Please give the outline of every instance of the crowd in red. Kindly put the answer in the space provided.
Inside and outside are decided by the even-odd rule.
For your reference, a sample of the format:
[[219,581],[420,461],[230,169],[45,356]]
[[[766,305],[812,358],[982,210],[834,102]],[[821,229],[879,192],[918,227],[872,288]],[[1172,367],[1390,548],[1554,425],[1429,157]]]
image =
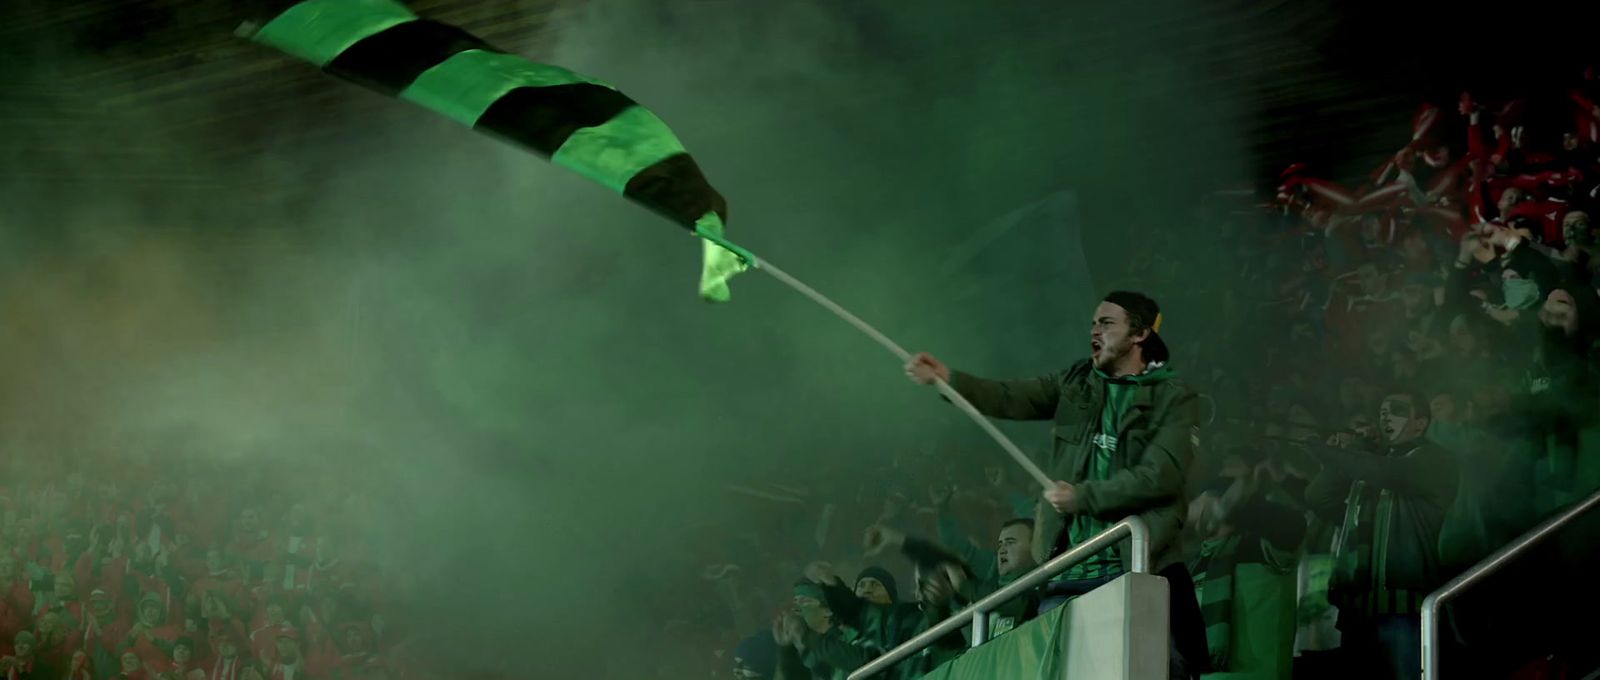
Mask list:
[[395,614],[397,586],[383,568],[367,559],[361,531],[370,503],[361,491],[307,480],[335,478],[300,468],[292,485],[266,476],[259,461],[227,462],[163,455],[100,459],[83,456],[40,460],[12,457],[0,494],[3,524],[0,528],[0,666],[7,680],[298,680],[306,678],[358,678],[363,680],[398,677],[403,640],[387,621]]

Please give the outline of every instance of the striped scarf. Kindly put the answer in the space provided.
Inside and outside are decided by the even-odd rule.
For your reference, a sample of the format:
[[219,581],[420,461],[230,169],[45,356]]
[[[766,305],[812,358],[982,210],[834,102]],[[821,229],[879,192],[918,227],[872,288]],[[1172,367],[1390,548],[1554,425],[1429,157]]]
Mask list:
[[1214,671],[1225,671],[1231,641],[1234,591],[1234,575],[1241,537],[1235,534],[1224,538],[1206,540],[1189,566],[1196,588],[1196,595],[1206,627],[1207,645]]
[[216,660],[210,673],[206,680],[237,680],[239,676],[241,668],[244,665],[241,658],[237,656],[231,659],[225,659],[219,656]]
[[1389,566],[1389,550],[1393,540],[1392,532],[1395,524],[1396,500],[1391,489],[1377,489],[1375,495],[1364,480],[1353,481],[1347,498],[1345,517],[1338,535],[1334,556],[1334,569],[1330,586],[1330,602],[1342,612],[1366,617],[1417,614],[1427,593],[1391,586],[1388,581]]

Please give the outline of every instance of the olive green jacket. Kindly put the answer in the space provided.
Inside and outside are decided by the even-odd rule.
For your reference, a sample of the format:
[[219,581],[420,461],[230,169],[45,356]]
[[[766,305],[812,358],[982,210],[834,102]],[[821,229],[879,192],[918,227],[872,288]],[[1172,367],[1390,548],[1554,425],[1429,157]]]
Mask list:
[[[954,371],[949,384],[981,412],[993,418],[1017,420],[1053,420],[1051,452],[1042,467],[1052,478],[1076,485],[1082,511],[1111,523],[1134,514],[1142,518],[1151,530],[1151,571],[1183,561],[1180,535],[1187,509],[1184,485],[1196,448],[1198,413],[1196,394],[1175,377],[1155,384],[1140,386],[1121,421],[1109,479],[1086,481],[1107,392],[1105,383],[1086,358],[1066,370],[1031,379],[994,381]],[[1033,552],[1040,564],[1059,552],[1068,519],[1041,502],[1037,505]],[[1130,555],[1118,549],[1125,570],[1130,568]]]

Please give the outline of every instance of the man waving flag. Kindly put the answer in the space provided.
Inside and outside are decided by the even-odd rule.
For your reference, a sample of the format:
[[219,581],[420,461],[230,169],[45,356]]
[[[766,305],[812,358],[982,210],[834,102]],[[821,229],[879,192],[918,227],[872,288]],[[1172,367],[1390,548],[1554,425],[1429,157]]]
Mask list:
[[[718,303],[729,298],[727,279],[748,268],[759,268],[861,331],[905,363],[913,357],[882,333],[799,280],[723,237],[726,204],[663,121],[612,87],[560,67],[537,63],[499,50],[457,27],[420,18],[395,0],[301,0],[259,25],[248,25],[241,34],[313,64],[332,75],[420,105],[477,130],[508,139],[619,192],[678,223],[705,241],[700,295]],[[1013,443],[948,384],[937,380],[940,392],[974,421],[1044,488],[1055,483]]]

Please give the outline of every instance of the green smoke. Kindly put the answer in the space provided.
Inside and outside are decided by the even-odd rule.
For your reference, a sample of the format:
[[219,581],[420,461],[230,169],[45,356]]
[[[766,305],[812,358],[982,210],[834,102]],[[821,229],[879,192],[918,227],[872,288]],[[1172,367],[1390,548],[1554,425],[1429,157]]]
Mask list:
[[[385,565],[417,575],[415,614],[432,627],[427,640],[472,665],[532,665],[541,677],[641,677],[677,656],[661,626],[705,607],[695,575],[707,545],[728,551],[748,524],[724,487],[770,479],[813,488],[890,487],[889,465],[942,466],[921,456],[936,450],[967,470],[1002,460],[956,413],[905,383],[894,360],[854,331],[760,274],[746,275],[731,306],[707,307],[686,294],[700,253],[688,236],[605,190],[507,146],[327,79],[330,102],[250,122],[249,133],[272,139],[265,152],[212,165],[176,122],[210,113],[202,103],[157,114],[117,111],[123,123],[170,131],[154,137],[185,168],[218,184],[201,196],[101,180],[89,202],[79,195],[41,196],[18,184],[0,188],[19,215],[5,225],[14,251],[53,254],[59,266],[13,255],[14,281],[132,267],[130,276],[97,286],[73,284],[31,318],[67,334],[93,335],[103,312],[141,301],[146,310],[124,326],[125,347],[100,337],[33,378],[63,395],[42,405],[16,392],[6,401],[13,414],[47,410],[62,424],[90,391],[94,426],[128,437],[158,433],[223,456],[253,456],[289,476],[301,461],[350,456],[350,479],[379,490],[371,531]],[[984,224],[1064,189],[1076,194],[1091,257],[1124,258],[1152,238],[1206,239],[1189,209],[1204,192],[1247,176],[1237,98],[1276,45],[1231,46],[1235,25],[1193,23],[1205,3],[1170,0],[1133,12],[1116,3],[991,5],[872,2],[605,2],[549,18],[556,45],[537,57],[611,82],[667,120],[728,199],[736,239],[823,290],[903,343],[975,370],[1048,371],[1083,355],[1073,314],[1104,291],[1052,288],[1053,277],[965,282],[943,268]],[[1175,345],[1201,325],[1207,309],[1168,310]],[[1052,324],[1018,329],[1001,309],[1032,306]],[[295,88],[264,80],[262,102],[300,96]],[[19,341],[8,361],[20,365],[49,343]],[[1018,368],[1007,361],[1021,351],[1056,360]],[[82,239],[39,236],[63,224],[73,234],[119,233]],[[215,236],[239,223],[262,225],[245,237]],[[1218,71],[1237,72],[1236,85],[1216,86]],[[104,146],[125,149],[131,140],[107,133]],[[55,54],[69,66],[103,60]],[[5,332],[28,337],[14,315]],[[129,260],[128,243],[150,251]]]

